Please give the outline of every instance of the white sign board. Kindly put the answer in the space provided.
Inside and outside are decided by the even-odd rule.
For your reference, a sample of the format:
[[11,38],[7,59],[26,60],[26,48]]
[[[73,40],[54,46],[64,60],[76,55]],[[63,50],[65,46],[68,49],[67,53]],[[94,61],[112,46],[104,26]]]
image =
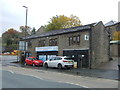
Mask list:
[[50,51],[58,51],[58,46],[48,46],[46,47],[36,47],[35,50],[37,52]]
[[19,41],[19,50],[25,50],[25,45],[26,45],[26,50],[27,50],[28,43],[26,41],[26,44],[25,43],[25,41]]

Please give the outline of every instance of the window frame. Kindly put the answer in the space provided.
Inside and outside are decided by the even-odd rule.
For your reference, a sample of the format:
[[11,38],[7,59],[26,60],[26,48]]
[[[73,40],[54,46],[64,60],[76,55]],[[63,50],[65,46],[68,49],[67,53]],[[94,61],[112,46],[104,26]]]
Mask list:
[[45,46],[46,42],[45,40],[39,40],[38,45],[38,46],[43,47],[41,46]]
[[69,46],[74,45],[80,45],[80,35],[76,35],[74,36],[70,36],[69,39]]
[[58,39],[56,38],[54,39],[50,39],[49,42],[49,46],[57,46],[58,44]]

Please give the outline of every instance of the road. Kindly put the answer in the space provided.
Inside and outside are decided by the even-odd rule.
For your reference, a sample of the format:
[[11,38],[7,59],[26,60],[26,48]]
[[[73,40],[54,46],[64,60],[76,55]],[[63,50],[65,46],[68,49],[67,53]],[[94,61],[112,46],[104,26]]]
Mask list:
[[[63,88],[61,87],[67,88],[71,87],[76,88],[82,88],[80,87],[85,88],[118,88],[118,82],[117,80],[113,80],[100,78],[90,77],[80,76],[68,74],[63,73],[59,72],[54,72],[50,70],[49,72],[49,70],[35,69],[21,67],[17,67],[11,66],[9,65],[7,60],[10,60],[6,57],[7,58],[3,60],[5,60],[1,70],[3,70],[3,75],[2,73],[3,81],[3,87],[12,87],[12,88],[16,87],[28,87],[26,88],[35,87],[45,87],[47,83],[47,87],[50,87],[55,88],[53,87]],[[23,86],[19,86],[20,83],[24,82],[26,82],[25,83],[21,85]],[[5,62],[7,62],[7,65],[5,65]],[[13,83],[18,84],[16,85],[14,85],[15,84]],[[13,80],[12,81],[12,82],[9,81]],[[5,85],[8,84],[7,86]],[[33,83],[33,87],[32,85]],[[13,85],[15,86],[13,87],[13,86]]]
[[12,62],[16,62],[17,60],[17,56],[13,56],[9,55],[1,56],[0,54],[1,62],[2,60],[2,65],[8,65]]
[[9,71],[4,71],[4,69],[2,73],[3,77],[2,75],[3,80],[2,83],[2,88],[83,88],[81,87],[76,85],[64,83],[56,82],[51,80],[47,80],[32,76],[19,74],[14,73]]

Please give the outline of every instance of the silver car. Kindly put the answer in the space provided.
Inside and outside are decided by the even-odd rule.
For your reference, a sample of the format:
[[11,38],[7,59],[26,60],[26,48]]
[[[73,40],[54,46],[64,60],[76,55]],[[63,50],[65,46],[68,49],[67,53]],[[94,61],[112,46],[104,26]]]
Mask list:
[[44,62],[44,67],[46,68],[51,67],[55,67],[60,69],[65,68],[72,68],[74,64],[74,60],[71,59],[71,58],[64,56],[57,56],[55,57],[54,57]]

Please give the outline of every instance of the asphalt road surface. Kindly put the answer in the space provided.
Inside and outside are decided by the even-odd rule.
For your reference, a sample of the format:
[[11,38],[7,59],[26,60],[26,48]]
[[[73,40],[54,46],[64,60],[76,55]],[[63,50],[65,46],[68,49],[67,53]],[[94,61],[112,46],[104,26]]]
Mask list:
[[2,88],[84,88],[76,85],[74,85],[65,83],[61,83],[49,80],[42,79],[30,76],[18,74],[8,71],[2,71]]
[[[0,71],[3,70],[2,79],[2,84],[3,88],[83,88],[83,87],[88,89],[89,88],[118,88],[118,81],[116,80],[105,79],[103,78],[89,77],[74,75],[66,74],[59,71],[60,72],[53,72],[53,69],[49,69],[45,70],[46,69],[41,69],[44,67],[35,67],[29,66],[21,67],[19,66],[17,67],[13,65],[10,62],[16,61],[16,56],[4,56],[2,59],[2,68],[0,68]],[[55,70],[57,71],[59,69],[54,69]],[[0,65],[1,67],[1,63]]]
[[11,55],[2,56],[0,55],[1,60],[0,58],[1,62],[2,60],[2,65],[8,65],[12,62],[16,62],[18,58],[17,56],[9,56]]

